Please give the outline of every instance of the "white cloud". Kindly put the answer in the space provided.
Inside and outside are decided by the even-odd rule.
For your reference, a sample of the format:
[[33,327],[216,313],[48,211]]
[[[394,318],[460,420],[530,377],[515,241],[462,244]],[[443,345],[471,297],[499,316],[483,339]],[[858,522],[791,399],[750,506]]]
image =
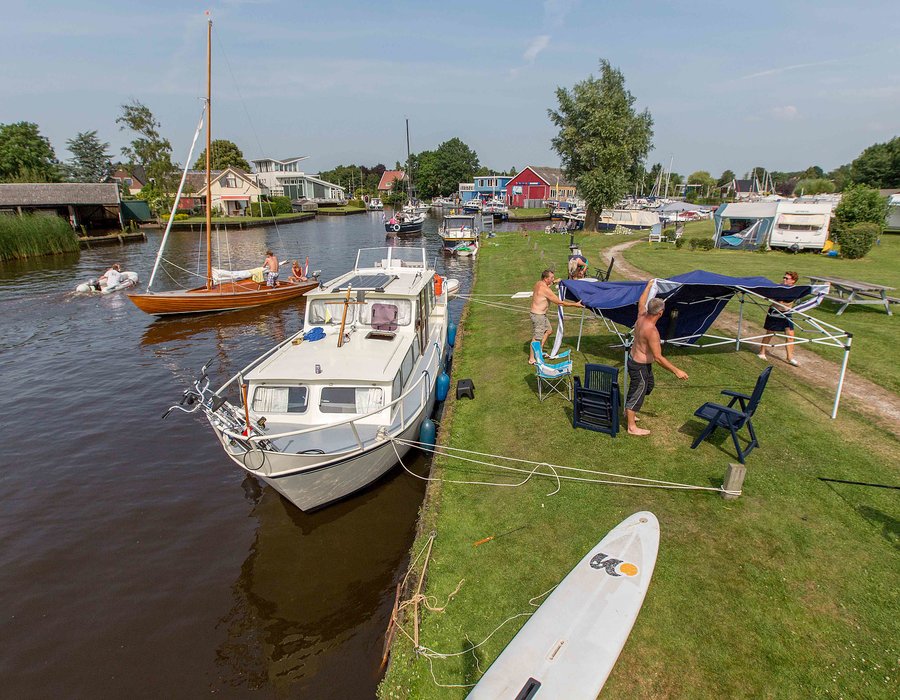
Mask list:
[[547,48],[550,42],[550,35],[539,35],[532,40],[523,55],[523,59],[529,64],[533,64],[540,53]]
[[785,105],[787,106],[773,108],[770,112],[773,117],[780,120],[788,121],[797,119],[800,115],[798,109],[792,105]]

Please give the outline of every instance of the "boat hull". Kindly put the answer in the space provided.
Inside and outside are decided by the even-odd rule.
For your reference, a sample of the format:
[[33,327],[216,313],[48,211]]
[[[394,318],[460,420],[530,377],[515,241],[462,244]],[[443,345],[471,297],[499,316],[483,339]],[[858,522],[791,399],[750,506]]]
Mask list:
[[409,236],[421,234],[423,229],[424,221],[419,222],[409,223],[394,223],[396,224],[385,223],[385,230],[387,234],[391,234],[399,236]]
[[289,283],[280,283],[275,287],[268,287],[248,279],[216,285],[209,289],[202,287],[186,290],[128,294],[128,298],[142,311],[151,315],[164,316],[183,314],[212,313],[259,306],[298,298],[318,286],[318,280],[299,284]]
[[[382,477],[398,463],[397,456],[404,457],[410,447],[386,440],[364,449],[329,455],[324,460],[322,455],[254,451],[249,453],[231,444],[230,439],[211,423],[226,453],[240,468],[269,485],[303,511],[315,510],[345,498],[367,487]],[[397,437],[406,440],[418,440],[420,427],[425,418],[433,413],[436,402],[436,377],[430,384],[429,397],[422,410]],[[441,366],[447,361],[445,345]]]

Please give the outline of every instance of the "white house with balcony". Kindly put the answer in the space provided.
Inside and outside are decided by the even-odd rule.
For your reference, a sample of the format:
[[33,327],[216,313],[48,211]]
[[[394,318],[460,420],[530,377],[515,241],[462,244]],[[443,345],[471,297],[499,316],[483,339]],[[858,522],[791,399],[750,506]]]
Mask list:
[[340,204],[346,200],[344,188],[304,173],[298,165],[309,156],[302,156],[283,160],[268,158],[253,160],[254,175],[261,188],[264,195],[273,196],[288,196],[291,200],[306,199],[322,204]]

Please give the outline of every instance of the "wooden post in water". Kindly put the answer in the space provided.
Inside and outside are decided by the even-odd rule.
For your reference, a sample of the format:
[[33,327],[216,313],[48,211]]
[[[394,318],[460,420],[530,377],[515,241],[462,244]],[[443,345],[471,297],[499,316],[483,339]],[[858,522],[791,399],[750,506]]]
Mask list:
[[[741,492],[746,472],[746,468],[744,464],[734,463],[730,463],[726,470],[722,488],[723,488],[722,498],[726,500],[736,500]],[[725,493],[725,491],[730,492],[736,493]]]

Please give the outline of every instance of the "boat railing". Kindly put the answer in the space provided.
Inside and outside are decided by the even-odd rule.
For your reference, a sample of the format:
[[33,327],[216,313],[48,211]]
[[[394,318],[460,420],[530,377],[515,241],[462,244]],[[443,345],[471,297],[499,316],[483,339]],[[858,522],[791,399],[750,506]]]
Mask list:
[[415,267],[425,269],[427,265],[425,248],[383,247],[377,248],[361,248],[358,252],[354,270],[358,271],[363,269],[380,268],[386,269]]
[[[432,342],[426,367],[412,385],[398,397],[387,404],[362,415],[354,416],[333,424],[312,426],[275,434],[261,434],[249,436],[220,427],[221,432],[228,437],[242,443],[250,443],[255,446],[261,443],[316,432],[320,433],[349,426],[359,449],[364,449],[367,443],[361,438],[356,424],[389,410],[391,415],[391,426],[393,426],[396,413],[395,406],[399,412],[399,425],[392,429],[392,433],[399,434],[417,417],[422,409],[428,402],[430,382],[431,377],[435,376],[440,368],[441,350],[439,342]],[[405,405],[407,399],[416,391],[420,392],[418,402],[408,411]],[[376,442],[380,437],[376,436],[370,442]],[[219,391],[225,388],[226,384]]]

